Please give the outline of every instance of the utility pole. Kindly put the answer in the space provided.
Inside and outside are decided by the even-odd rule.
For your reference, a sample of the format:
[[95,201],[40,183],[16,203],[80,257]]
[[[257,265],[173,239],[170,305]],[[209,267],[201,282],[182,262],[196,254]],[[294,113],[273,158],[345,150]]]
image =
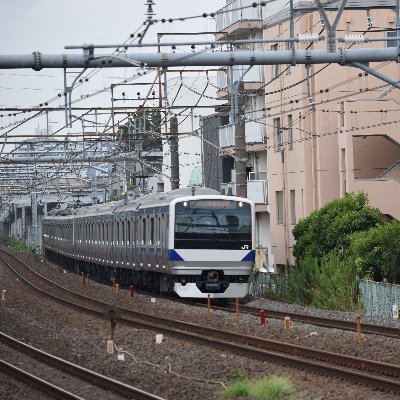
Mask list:
[[243,116],[244,96],[240,96],[240,93],[243,92],[243,82],[234,82],[238,89],[236,92],[235,100],[237,105],[234,109],[234,115],[235,147],[235,153],[236,189],[236,196],[247,198],[246,168],[247,154],[246,150],[245,131],[245,124]]
[[31,208],[32,212],[31,233],[31,243],[32,249],[35,253],[39,253],[38,236],[38,228],[37,197],[37,192],[33,191],[31,194]]
[[171,190],[179,189],[179,154],[178,150],[179,146],[178,141],[178,118],[174,115],[170,120],[170,132],[171,134],[168,139],[170,148],[171,168]]

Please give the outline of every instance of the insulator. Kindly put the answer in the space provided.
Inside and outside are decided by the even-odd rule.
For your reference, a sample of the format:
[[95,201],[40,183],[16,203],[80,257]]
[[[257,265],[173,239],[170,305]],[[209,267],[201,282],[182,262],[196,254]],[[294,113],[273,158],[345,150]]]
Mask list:
[[319,34],[315,33],[308,33],[304,34],[298,35],[298,41],[301,43],[311,43],[319,41],[320,38]]
[[365,36],[361,35],[345,35],[343,39],[343,42],[352,43],[361,43],[359,44],[366,42],[366,40]]

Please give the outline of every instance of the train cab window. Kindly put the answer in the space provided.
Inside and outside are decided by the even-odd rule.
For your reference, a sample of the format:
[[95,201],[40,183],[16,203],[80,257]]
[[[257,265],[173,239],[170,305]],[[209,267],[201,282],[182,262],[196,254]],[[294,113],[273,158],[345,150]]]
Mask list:
[[180,249],[190,248],[195,249],[230,249],[234,250],[247,249],[251,248],[252,240],[251,217],[251,208],[250,204],[244,202],[220,200],[194,200],[176,204],[175,213],[175,230],[174,234],[175,238],[174,247]]

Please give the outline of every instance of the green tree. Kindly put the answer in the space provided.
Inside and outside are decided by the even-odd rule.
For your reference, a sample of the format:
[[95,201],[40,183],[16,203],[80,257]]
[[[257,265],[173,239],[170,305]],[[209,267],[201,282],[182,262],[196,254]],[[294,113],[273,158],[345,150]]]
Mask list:
[[298,260],[308,256],[317,258],[319,260],[332,251],[344,251],[349,247],[352,233],[364,231],[383,223],[382,215],[378,209],[370,207],[368,203],[368,199],[365,193],[360,192],[356,194],[346,194],[343,198],[334,200],[326,204],[319,210],[315,211],[307,217],[299,221],[292,231],[296,242],[293,249],[293,254]]
[[118,133],[117,140],[120,140],[119,150],[124,152],[137,150],[152,151],[162,151],[162,139],[160,134],[162,121],[161,114],[158,110],[141,110],[139,109],[129,117],[126,123],[118,126]]
[[379,225],[364,232],[359,232],[352,235],[349,250],[349,256],[348,260],[352,267],[358,271],[359,275],[379,282],[385,280],[391,283],[400,284],[400,221],[394,221],[392,222]]

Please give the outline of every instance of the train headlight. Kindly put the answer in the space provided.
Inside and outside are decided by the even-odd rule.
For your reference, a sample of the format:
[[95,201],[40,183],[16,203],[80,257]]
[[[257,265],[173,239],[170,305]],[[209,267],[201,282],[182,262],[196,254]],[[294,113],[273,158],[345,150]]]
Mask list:
[[183,202],[184,207],[187,207],[188,204],[186,200],[185,202]]
[[243,203],[241,202],[239,202],[239,207],[242,207],[243,205]]

